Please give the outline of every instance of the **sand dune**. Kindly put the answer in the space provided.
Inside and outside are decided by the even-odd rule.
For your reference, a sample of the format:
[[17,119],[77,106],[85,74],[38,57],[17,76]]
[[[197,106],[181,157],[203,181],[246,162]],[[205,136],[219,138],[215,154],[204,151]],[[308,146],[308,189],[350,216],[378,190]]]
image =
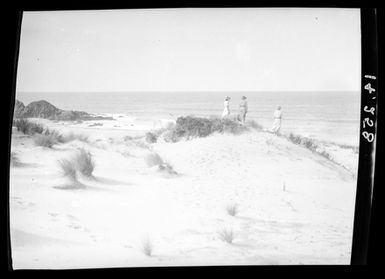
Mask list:
[[[252,131],[239,135],[217,134],[208,137],[174,143],[161,142],[150,144],[134,137],[143,134],[145,129],[116,129],[112,127],[62,124],[43,120],[44,124],[63,132],[82,132],[89,136],[89,142],[75,140],[48,148],[34,145],[32,137],[13,132],[12,149],[24,165],[10,168],[10,207],[13,268],[73,268],[125,266],[198,265],[321,264],[348,264],[350,260],[356,181],[354,175],[355,160],[350,160],[351,171],[311,151],[268,133]],[[83,186],[76,189],[60,189],[70,181],[60,175],[57,160],[70,157],[77,148],[85,148],[91,152],[96,164],[92,177],[79,176],[78,181]],[[156,152],[178,174],[172,174],[147,165],[145,159],[147,155]],[[229,227],[235,232],[232,245],[220,239],[220,232]],[[142,252],[141,242],[147,238],[153,246],[152,256],[147,256]],[[239,211],[234,217],[225,212],[228,204],[237,204]]]

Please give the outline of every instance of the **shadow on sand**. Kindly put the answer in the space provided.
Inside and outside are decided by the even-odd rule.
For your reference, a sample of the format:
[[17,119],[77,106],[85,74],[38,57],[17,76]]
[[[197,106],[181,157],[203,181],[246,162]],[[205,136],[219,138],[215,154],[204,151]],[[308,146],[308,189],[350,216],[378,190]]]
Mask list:
[[131,184],[124,181],[102,177],[97,176],[93,176],[88,178],[91,182],[92,181],[103,184],[112,185],[131,185]]
[[71,181],[71,182],[60,184],[62,185],[53,186],[53,188],[61,190],[87,190],[98,191],[112,191],[109,189],[101,188],[93,186],[86,185],[78,181]]

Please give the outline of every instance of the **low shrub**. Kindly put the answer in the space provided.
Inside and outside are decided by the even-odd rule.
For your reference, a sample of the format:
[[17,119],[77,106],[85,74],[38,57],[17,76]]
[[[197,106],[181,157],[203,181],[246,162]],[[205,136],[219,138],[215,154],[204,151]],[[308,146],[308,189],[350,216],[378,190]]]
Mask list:
[[237,121],[229,119],[223,119],[211,117],[212,118],[206,118],[190,116],[185,117],[179,117],[176,122],[176,125],[173,127],[164,131],[162,136],[166,142],[175,142],[183,138],[189,139],[199,137],[205,137],[213,133],[217,132],[221,133],[228,132],[234,134],[238,134],[248,129],[247,127],[240,125]]
[[175,131],[177,137],[184,137],[188,138],[199,137],[205,137],[212,133],[211,127],[212,125],[212,120],[205,118],[204,118],[188,116],[186,117],[179,117],[176,122]]

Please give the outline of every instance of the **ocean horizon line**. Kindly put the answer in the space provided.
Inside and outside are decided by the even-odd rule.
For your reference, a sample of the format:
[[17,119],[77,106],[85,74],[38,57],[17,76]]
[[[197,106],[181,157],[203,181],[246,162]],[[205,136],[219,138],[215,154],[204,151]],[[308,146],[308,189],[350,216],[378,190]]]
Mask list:
[[63,93],[63,94],[68,93],[271,93],[307,93],[349,93],[347,92],[356,93],[361,92],[361,90],[136,90],[108,91],[104,91],[98,90],[100,91],[16,91],[16,93],[44,93],[42,94],[48,93],[52,93],[56,94]]

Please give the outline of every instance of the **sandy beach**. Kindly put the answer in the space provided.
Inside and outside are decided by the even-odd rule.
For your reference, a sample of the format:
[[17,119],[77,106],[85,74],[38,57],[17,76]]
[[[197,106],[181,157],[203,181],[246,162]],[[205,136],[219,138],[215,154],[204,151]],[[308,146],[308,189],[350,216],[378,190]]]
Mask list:
[[[262,131],[250,130],[238,135],[228,134],[215,134],[205,137],[171,143],[160,140],[154,143],[145,142],[144,132],[159,128],[156,123],[141,122],[136,119],[121,119],[115,114],[116,121],[85,121],[81,123],[32,119],[49,128],[64,134],[71,132],[88,136],[88,141],[72,140],[49,148],[35,145],[32,136],[23,134],[14,128],[12,138],[12,149],[20,164],[10,167],[10,214],[13,268],[17,269],[32,268],[46,268],[51,269],[70,268],[201,265],[262,265],[313,264],[349,264],[351,247],[356,186],[357,154],[347,149],[325,143],[324,147],[333,155],[333,161],[281,137]],[[57,161],[71,156],[79,147],[90,151],[95,162],[95,169],[91,178],[79,176],[80,189],[62,189],[69,182],[60,173]],[[171,174],[149,166],[144,158],[156,152],[176,173]],[[225,242],[221,236],[225,230],[233,232],[231,243]],[[151,247],[151,256],[146,255],[143,250],[143,242]],[[232,217],[225,209],[232,205],[238,209]]]

